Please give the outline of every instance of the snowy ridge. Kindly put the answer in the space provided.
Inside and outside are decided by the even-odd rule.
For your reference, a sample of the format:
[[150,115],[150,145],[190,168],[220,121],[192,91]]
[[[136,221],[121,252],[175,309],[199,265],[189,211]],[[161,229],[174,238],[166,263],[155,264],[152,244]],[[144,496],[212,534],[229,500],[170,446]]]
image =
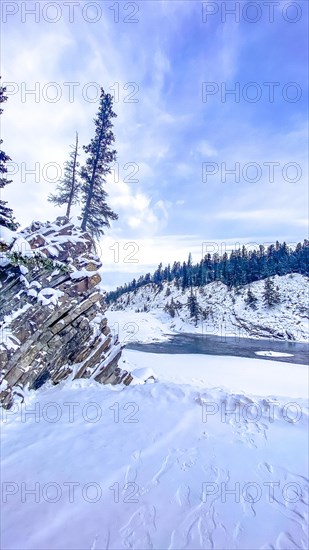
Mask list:
[[[303,299],[309,296],[308,278],[299,274],[292,274],[283,276],[275,276],[271,278],[280,295],[280,303],[270,307],[264,304],[263,299],[264,280],[250,283],[250,287],[257,300],[253,309],[246,302],[249,285],[236,289],[229,290],[227,286],[220,282],[214,282],[198,289],[193,289],[198,305],[198,320],[191,318],[188,303],[191,290],[187,289],[183,292],[177,289],[173,283],[163,283],[161,291],[155,284],[150,284],[136,290],[127,293],[118,298],[116,302],[110,305],[108,313],[110,323],[119,323],[123,338],[127,337],[132,341],[148,341],[162,339],[166,333],[187,332],[214,335],[236,335],[242,337],[271,338],[291,340],[305,342],[309,342],[309,316],[308,299]],[[175,313],[174,318],[167,310],[172,302]],[[152,338],[149,330],[145,331],[145,323],[153,328]]]

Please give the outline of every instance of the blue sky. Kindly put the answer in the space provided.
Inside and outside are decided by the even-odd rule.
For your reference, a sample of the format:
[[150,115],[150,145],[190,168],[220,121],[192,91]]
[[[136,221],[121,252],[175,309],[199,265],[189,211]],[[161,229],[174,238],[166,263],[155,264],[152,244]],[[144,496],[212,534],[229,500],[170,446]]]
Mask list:
[[[112,174],[107,183],[110,204],[120,216],[100,243],[107,290],[153,268],[159,263],[186,259],[190,250],[197,261],[202,257],[202,243],[211,242],[227,244],[271,242],[277,239],[292,243],[306,238],[308,210],[307,137],[307,39],[308,3],[303,1],[249,2],[156,1],[125,2],[71,2],[71,23],[68,2],[38,2],[36,17],[26,11],[34,8],[34,2],[3,2],[1,72],[10,92],[2,123],[4,149],[16,163],[14,183],[6,187],[3,197],[13,206],[18,220],[25,225],[36,219],[53,219],[63,212],[46,202],[55,185],[51,180],[55,172],[43,170],[49,162],[63,165],[77,129],[81,144],[87,144],[93,135],[93,122],[99,104],[91,101],[96,91],[93,81],[115,95],[114,109],[118,115],[114,128],[119,167],[119,178]],[[123,261],[131,248],[124,249],[127,242],[134,244],[136,264]],[[239,165],[240,181],[235,181],[235,175],[227,175],[224,182],[224,166],[230,170]],[[32,169],[39,162],[39,178],[24,174],[25,169]],[[239,6],[239,15],[225,15],[225,9]],[[223,92],[236,87],[240,90],[239,98]],[[274,163],[274,182],[269,179],[269,163]],[[34,89],[36,82],[37,96],[24,94],[25,89]],[[69,98],[69,83],[75,82],[74,97]],[[215,174],[203,179],[203,162],[205,171],[214,170]],[[212,95],[203,96],[203,89],[217,91]],[[131,167],[138,166],[138,172],[130,178]],[[119,243],[119,262],[115,254],[115,242]],[[270,100],[270,86],[274,89],[274,99]],[[52,102],[55,92],[60,100]],[[253,103],[255,94],[262,96]]]

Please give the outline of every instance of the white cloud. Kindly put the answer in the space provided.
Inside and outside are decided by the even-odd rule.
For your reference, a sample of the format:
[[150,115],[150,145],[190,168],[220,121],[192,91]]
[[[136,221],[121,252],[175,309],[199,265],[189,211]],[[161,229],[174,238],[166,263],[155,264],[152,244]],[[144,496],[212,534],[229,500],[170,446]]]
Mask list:
[[218,152],[208,141],[204,140],[200,142],[199,142],[196,147],[196,151],[202,155],[204,157],[214,157],[218,155]]
[[[2,126],[4,149],[17,163],[26,162],[29,169],[38,161],[41,166],[50,161],[64,164],[75,133],[79,129],[81,144],[88,144],[93,135],[93,121],[99,104],[87,102],[80,91],[87,82],[99,82],[109,92],[114,84],[119,95],[114,107],[118,117],[115,121],[115,147],[118,151],[119,177],[109,176],[107,184],[110,205],[120,216],[103,239],[128,240],[143,236],[144,265],[185,257],[197,245],[172,233],[186,231],[207,235],[255,234],[280,236],[291,227],[299,234],[305,230],[307,185],[305,141],[306,131],[302,118],[297,114],[292,118],[288,129],[273,117],[273,105],[265,116],[267,105],[221,104],[220,92],[206,104],[201,101],[201,81],[227,82],[227,86],[239,79],[266,78],[267,74],[255,73],[254,58],[248,63],[244,55],[243,40],[253,36],[257,44],[261,33],[269,32],[258,25],[232,25],[210,24],[201,29],[201,5],[197,2],[158,1],[141,4],[139,25],[114,24],[112,10],[103,9],[103,19],[97,24],[86,24],[79,15],[72,25],[63,20],[55,24],[36,25],[30,16],[28,24],[11,23],[4,29],[3,58],[11,59],[10,63],[3,63],[3,79],[9,81],[46,84],[52,80],[61,84],[64,95],[58,103],[36,102],[28,96],[26,103],[22,103],[20,93],[12,96],[4,107]],[[207,184],[201,181],[201,162],[208,159],[231,166],[236,163],[278,161],[282,165],[293,160],[303,166],[303,180],[295,185],[278,180],[273,186],[269,184],[264,171],[262,180],[256,184],[221,183],[214,178]],[[27,224],[34,218],[54,218],[63,211],[48,204],[47,197],[55,186],[41,179],[37,183],[29,176],[24,184],[17,173],[12,184],[4,189],[3,198],[9,200],[22,224]],[[123,88],[129,82],[137,83],[137,103],[130,103],[124,100],[129,91]],[[79,82],[74,103],[68,102],[68,89],[62,86],[67,81]],[[138,172],[130,177],[130,169],[125,169],[129,162],[138,165]],[[273,78],[280,80],[280,66],[276,63]],[[271,51],[265,69],[273,63]],[[261,123],[256,115],[261,107]],[[170,245],[162,236],[166,231]],[[297,77],[298,63],[294,68]]]

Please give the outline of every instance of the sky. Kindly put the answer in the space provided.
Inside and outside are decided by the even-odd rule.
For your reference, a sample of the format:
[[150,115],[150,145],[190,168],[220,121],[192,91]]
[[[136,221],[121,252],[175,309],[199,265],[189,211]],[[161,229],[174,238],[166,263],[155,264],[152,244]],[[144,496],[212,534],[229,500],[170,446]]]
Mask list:
[[[308,77],[308,1],[271,0],[250,2],[181,0],[99,1],[2,1],[1,73],[8,97],[1,123],[3,148],[13,161],[10,166],[13,182],[2,192],[23,227],[35,220],[52,220],[64,213],[64,208],[56,208],[46,200],[53,191],[78,130],[81,145],[87,145],[94,134],[93,120],[98,109],[99,86],[114,96],[114,128],[117,162],[106,184],[109,204],[119,216],[102,238],[98,248],[103,264],[105,289],[110,290],[140,274],[154,270],[158,264],[186,260],[190,251],[197,262],[208,251],[222,251],[244,244],[283,241],[293,244],[308,237],[307,115]],[[86,159],[81,149],[80,163]]]

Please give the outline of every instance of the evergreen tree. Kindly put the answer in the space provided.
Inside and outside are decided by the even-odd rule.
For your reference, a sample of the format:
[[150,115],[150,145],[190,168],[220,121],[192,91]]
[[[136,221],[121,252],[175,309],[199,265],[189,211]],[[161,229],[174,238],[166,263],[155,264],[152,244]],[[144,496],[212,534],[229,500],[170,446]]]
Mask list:
[[176,308],[175,309],[175,304],[173,298],[171,300],[170,307],[169,311],[172,318],[176,317],[175,316]]
[[[189,264],[189,269],[187,263],[174,262],[171,269],[163,268],[161,263],[153,275],[149,274],[140,277],[136,283],[136,288],[152,283],[156,286],[162,288],[162,282],[173,282],[177,290],[184,290],[193,285],[199,287],[219,280],[228,285],[230,290],[257,281],[262,278],[266,279],[267,273],[271,276],[277,274],[281,276],[290,273],[299,273],[309,276],[309,241],[305,239],[303,243],[298,243],[295,249],[289,248],[285,242],[281,244],[277,242],[267,250],[262,246],[255,250],[248,251],[244,246],[242,250],[232,251],[229,257],[225,252],[220,258],[219,253],[207,254],[201,262],[195,265]],[[126,287],[120,287],[109,295],[111,300],[115,300],[126,291]],[[254,308],[255,301],[252,297],[253,293],[249,289],[246,302]],[[177,314],[177,305],[175,305],[176,310]]]
[[188,286],[188,272],[186,262],[183,262],[182,269],[182,291],[184,292],[185,290]]
[[[12,230],[16,230],[19,224],[15,221],[12,209],[8,207],[8,203],[0,199],[0,225],[4,226]],[[12,182],[12,180],[8,180],[6,176],[8,170],[7,169],[6,163],[12,159],[1,149],[0,152],[0,190],[6,185]],[[0,103],[7,101],[7,97],[5,94],[6,90],[7,89],[0,84]],[[3,112],[3,109],[0,107],[0,116]],[[2,144],[4,140],[0,139],[0,147]]]
[[116,161],[116,151],[111,147],[115,139],[112,130],[112,118],[117,116],[112,109],[113,100],[111,95],[104,92],[103,88],[101,88],[100,104],[96,119],[94,120],[95,126],[95,136],[91,141],[89,145],[82,147],[88,156],[85,166],[81,169],[81,177],[83,182],[82,189],[82,200],[83,204],[82,215],[82,222],[81,226],[83,230],[88,230],[93,236],[99,238],[104,232],[102,227],[110,227],[109,220],[115,220],[119,218],[110,208],[106,203],[107,193],[104,189],[104,185],[106,182],[106,177],[111,171],[111,165]]
[[251,287],[249,287],[247,292],[247,296],[245,300],[248,305],[253,309],[256,309],[256,303],[258,299],[257,298],[252,291]]
[[66,214],[66,218],[70,217],[71,206],[77,204],[80,190],[80,185],[77,179],[79,163],[77,159],[79,155],[78,150],[79,149],[78,142],[78,134],[76,131],[76,137],[75,144],[70,146],[72,150],[69,155],[70,160],[65,163],[64,175],[57,185],[55,194],[49,194],[48,201],[58,206],[65,204],[67,205]]
[[263,297],[264,302],[270,307],[280,302],[280,297],[279,293],[275,288],[273,280],[269,278],[267,278],[266,280],[265,278]]
[[170,264],[168,264],[167,269],[166,275],[168,283],[169,282],[173,281],[172,280],[172,278]]
[[162,270],[162,263],[160,263],[157,270],[155,271],[153,276],[153,280],[156,284],[160,284],[163,279]]
[[221,278],[224,283],[227,284],[228,280],[228,256],[226,252],[225,252],[220,263],[221,265]]
[[195,324],[197,324],[198,316],[198,302],[196,296],[194,295],[192,287],[191,288],[190,296],[188,298],[188,306],[190,314],[190,317],[195,319]]
[[173,298],[172,298],[170,303],[167,302],[164,308],[165,311],[170,314],[170,315],[173,319],[175,316],[175,304]]

